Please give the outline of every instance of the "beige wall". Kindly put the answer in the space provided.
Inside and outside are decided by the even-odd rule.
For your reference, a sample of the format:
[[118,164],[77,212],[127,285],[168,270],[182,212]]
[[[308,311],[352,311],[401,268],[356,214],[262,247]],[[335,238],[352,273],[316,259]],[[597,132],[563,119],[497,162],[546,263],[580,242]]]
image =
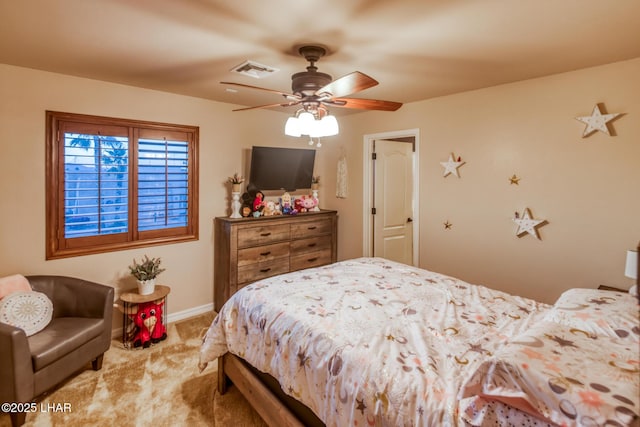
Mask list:
[[[350,180],[350,197],[344,201],[325,196],[323,200],[340,211],[340,226],[350,232],[340,234],[340,259],[361,255],[362,163],[363,135],[415,128],[420,129],[420,266],[507,291],[552,303],[562,291],[572,287],[596,287],[601,284],[630,288],[632,280],[624,277],[625,250],[635,248],[640,238],[640,80],[640,59],[624,62],[409,104],[394,113],[374,112],[341,119],[341,141],[333,145],[328,163],[335,163],[342,149],[348,153]],[[612,123],[616,137],[598,133],[582,139],[583,124],[574,117],[590,114],[596,103],[603,103],[609,112],[626,113]],[[541,241],[529,236],[516,238],[512,215],[528,206],[535,217],[549,220],[547,225],[540,228]],[[452,151],[468,163],[459,169],[461,177],[442,177],[443,169],[440,165]],[[514,173],[521,177],[520,185],[510,185],[509,179]],[[446,219],[453,224],[452,230],[443,230]],[[324,183],[332,189],[336,178]]]
[[[114,286],[119,291],[137,286],[127,269],[133,258],[139,258],[144,254],[161,257],[167,269],[160,277],[160,282],[170,285],[172,290],[168,303],[170,313],[202,306],[213,302],[213,217],[229,214],[229,186],[224,181],[236,171],[244,172],[245,161],[251,145],[290,146],[292,141],[282,135],[286,115],[269,111],[233,113],[231,105],[201,99],[15,67],[0,64],[0,197],[3,207],[0,211],[0,276],[11,274],[59,274],[75,276]],[[45,260],[45,172],[44,168],[45,146],[45,110],[51,110],[200,126],[200,153],[199,241],[48,261]],[[309,147],[295,138],[295,143]],[[323,163],[319,157],[318,168]]]
[[[406,105],[396,113],[363,113],[340,118],[341,135],[327,139],[318,153],[316,173],[322,175],[321,206],[339,210],[339,259],[362,255],[362,135],[418,127],[421,133],[420,266],[551,303],[562,290],[576,286],[595,287],[599,284],[630,286],[630,280],[623,277],[624,250],[635,246],[640,238],[638,183],[640,179],[640,59]],[[212,218],[228,214],[228,187],[223,181],[235,171],[244,171],[247,150],[253,145],[306,146],[306,142],[281,135],[286,115],[261,110],[232,114],[230,105],[194,98],[9,66],[0,64],[0,195],[4,209],[0,210],[0,274],[66,274],[110,284],[119,290],[136,286],[126,269],[133,258],[145,254],[162,257],[167,269],[160,280],[172,287],[169,312],[186,310],[212,302],[213,256]],[[200,126],[200,241],[160,246],[45,262],[44,129],[45,109]],[[603,102],[609,111],[627,114],[613,123],[617,136],[596,135],[581,139],[582,125],[573,117],[589,114],[596,102]],[[529,206],[536,217],[546,218],[550,223],[541,229],[542,240],[515,237],[512,213]],[[346,199],[335,199],[335,164],[342,150],[348,155],[350,196]],[[468,163],[460,169],[461,178],[443,178],[440,163],[453,151]],[[509,186],[508,178],[515,173],[523,179],[519,186]],[[441,223],[449,219],[454,229],[445,232]]]

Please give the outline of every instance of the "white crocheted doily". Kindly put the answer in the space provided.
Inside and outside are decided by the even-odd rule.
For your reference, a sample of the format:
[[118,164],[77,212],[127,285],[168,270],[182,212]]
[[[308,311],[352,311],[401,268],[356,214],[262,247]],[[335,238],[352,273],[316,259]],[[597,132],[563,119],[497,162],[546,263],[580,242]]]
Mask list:
[[53,309],[52,301],[43,293],[32,291],[18,291],[12,293],[0,300],[0,322],[14,326],[23,329],[27,336],[33,335],[46,327],[52,319]]

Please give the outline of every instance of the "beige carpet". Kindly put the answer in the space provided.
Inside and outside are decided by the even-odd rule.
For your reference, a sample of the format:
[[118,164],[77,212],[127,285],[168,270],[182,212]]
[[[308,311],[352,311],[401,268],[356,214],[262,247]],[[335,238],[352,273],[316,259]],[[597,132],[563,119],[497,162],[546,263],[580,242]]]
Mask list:
[[[168,339],[147,349],[124,350],[121,341],[114,340],[105,357],[102,370],[96,372],[88,368],[36,401],[38,409],[36,413],[27,415],[26,426],[49,427],[104,426],[121,425],[145,427],[176,426],[262,426],[266,425],[234,386],[223,396],[217,392],[217,367],[214,362],[203,373],[199,373],[197,365],[201,338],[213,317],[212,313],[168,325]],[[0,427],[9,427],[11,423],[8,415],[0,415]],[[46,408],[60,408],[59,413]]]

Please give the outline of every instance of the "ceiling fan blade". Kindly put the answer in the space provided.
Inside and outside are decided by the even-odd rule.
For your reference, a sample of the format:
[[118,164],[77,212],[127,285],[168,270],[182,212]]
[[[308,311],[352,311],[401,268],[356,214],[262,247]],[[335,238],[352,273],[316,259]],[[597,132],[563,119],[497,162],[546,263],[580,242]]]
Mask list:
[[321,96],[327,93],[331,94],[332,97],[340,97],[349,95],[377,85],[378,83],[376,80],[361,72],[356,71],[337,79],[317,90],[314,94]]
[[282,96],[288,99],[297,100],[301,98],[297,96],[296,95],[275,90],[259,87],[245,84],[230,82],[219,82],[222,84],[241,87],[269,92],[277,94]]
[[358,109],[390,111],[397,111],[403,104],[398,102],[370,99],[348,98],[339,98],[323,102],[330,105],[338,107]]
[[232,110],[233,112],[238,111],[244,111],[248,110],[265,108],[278,107],[286,107],[295,105],[299,103],[299,101],[291,101],[293,102],[285,103],[279,103],[263,105],[250,107],[246,107]]

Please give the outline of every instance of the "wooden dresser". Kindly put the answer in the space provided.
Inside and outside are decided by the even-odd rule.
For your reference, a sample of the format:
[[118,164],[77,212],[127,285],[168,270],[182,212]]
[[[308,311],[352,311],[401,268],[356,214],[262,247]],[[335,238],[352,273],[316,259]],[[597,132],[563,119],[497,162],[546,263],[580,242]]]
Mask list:
[[337,261],[337,212],[329,210],[291,215],[233,219],[226,217],[216,217],[214,227],[215,246],[214,251],[214,288],[215,310],[218,311],[231,295],[244,286],[257,280],[284,273],[327,264]]

